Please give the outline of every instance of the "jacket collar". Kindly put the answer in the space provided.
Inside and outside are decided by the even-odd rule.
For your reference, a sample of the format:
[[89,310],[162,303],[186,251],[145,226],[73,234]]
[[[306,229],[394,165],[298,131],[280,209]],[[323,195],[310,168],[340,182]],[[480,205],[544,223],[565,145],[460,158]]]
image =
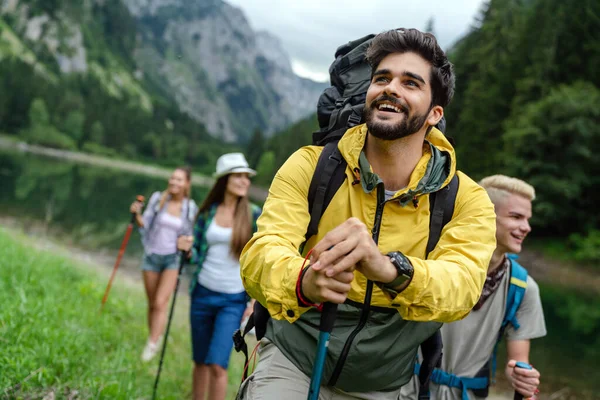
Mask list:
[[[434,192],[447,185],[456,171],[455,151],[442,132],[433,127],[424,142],[423,154],[412,174],[408,186],[396,193],[394,197],[400,197],[400,203],[404,206],[412,199],[423,194]],[[366,125],[362,124],[348,130],[340,140],[338,148],[352,170],[359,169],[361,185],[365,193],[369,193],[377,187],[382,181],[372,170],[363,151],[367,135]]]

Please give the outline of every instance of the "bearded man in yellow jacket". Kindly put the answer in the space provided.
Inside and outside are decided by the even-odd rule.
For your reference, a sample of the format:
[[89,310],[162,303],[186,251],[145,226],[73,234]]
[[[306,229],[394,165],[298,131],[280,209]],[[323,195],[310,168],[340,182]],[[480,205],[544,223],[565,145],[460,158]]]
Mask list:
[[[308,190],[322,147],[306,146],[294,153],[279,170],[272,184],[258,224],[258,231],[244,249],[241,258],[242,278],[247,292],[267,309],[272,317],[260,346],[260,359],[254,374],[242,384],[239,399],[306,399],[318,336],[320,312],[313,305],[328,302],[339,304],[324,368],[321,399],[397,399],[400,387],[410,381],[418,346],[440,328],[442,323],[458,320],[466,316],[479,299],[495,244],[495,216],[493,206],[485,191],[466,175],[456,170],[455,151],[445,137],[436,127],[455,90],[452,66],[432,35],[413,29],[402,29],[381,33],[373,39],[366,55],[372,69],[372,79],[367,93],[364,113],[366,123],[347,130],[337,145],[346,163],[346,180],[337,191],[319,221],[318,232],[302,246],[309,221]],[[452,218],[444,227],[436,247],[426,256],[430,216],[429,195],[446,187],[456,174],[459,180]],[[302,267],[310,250],[310,257],[303,272]]]

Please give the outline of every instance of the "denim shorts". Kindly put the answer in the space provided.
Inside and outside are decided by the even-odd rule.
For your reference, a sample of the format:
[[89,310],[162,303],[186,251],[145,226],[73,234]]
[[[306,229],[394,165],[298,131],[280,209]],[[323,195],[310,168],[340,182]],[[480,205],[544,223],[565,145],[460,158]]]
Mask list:
[[180,256],[179,253],[175,253],[164,255],[157,254],[151,253],[153,254],[144,254],[143,260],[142,264],[141,269],[145,271],[151,271],[160,273],[166,270],[178,270],[179,266],[179,260]]
[[193,360],[196,364],[215,364],[227,369],[233,345],[233,334],[240,326],[242,317],[246,307],[247,296],[245,292],[230,294],[215,292],[197,284],[191,296],[190,318]]

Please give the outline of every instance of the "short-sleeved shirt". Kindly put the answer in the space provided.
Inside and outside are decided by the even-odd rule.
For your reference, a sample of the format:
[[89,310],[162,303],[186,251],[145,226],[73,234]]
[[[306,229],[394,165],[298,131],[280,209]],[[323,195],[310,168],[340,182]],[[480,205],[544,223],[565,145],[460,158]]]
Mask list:
[[[441,331],[443,344],[442,370],[460,377],[474,377],[485,365],[491,358],[506,310],[506,301],[510,277],[508,270],[500,285],[479,310],[474,310],[462,320],[442,325]],[[528,275],[525,295],[516,315],[520,328],[516,331],[510,323],[505,330],[505,337],[509,340],[528,340],[545,336],[546,329],[538,284]],[[431,400],[460,400],[463,392],[457,388],[451,388],[430,383]],[[401,398],[417,399],[418,395],[418,378],[416,374],[411,381],[401,389]],[[478,398],[469,390],[469,399]]]

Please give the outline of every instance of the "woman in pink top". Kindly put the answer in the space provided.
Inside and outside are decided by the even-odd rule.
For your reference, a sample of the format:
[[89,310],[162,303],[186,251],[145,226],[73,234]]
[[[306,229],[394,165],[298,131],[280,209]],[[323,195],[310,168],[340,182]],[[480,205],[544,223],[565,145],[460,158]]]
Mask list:
[[136,222],[140,229],[144,250],[143,262],[141,266],[148,303],[148,317],[149,337],[142,354],[142,361],[150,361],[158,352],[163,332],[166,324],[168,303],[176,285],[179,263],[179,254],[177,250],[177,238],[182,235],[189,235],[198,209],[194,201],[190,199],[191,179],[191,170],[186,167],[180,167],[175,170],[169,179],[167,190],[153,193],[142,216],[141,204],[136,202],[131,205],[130,211],[136,214]]

